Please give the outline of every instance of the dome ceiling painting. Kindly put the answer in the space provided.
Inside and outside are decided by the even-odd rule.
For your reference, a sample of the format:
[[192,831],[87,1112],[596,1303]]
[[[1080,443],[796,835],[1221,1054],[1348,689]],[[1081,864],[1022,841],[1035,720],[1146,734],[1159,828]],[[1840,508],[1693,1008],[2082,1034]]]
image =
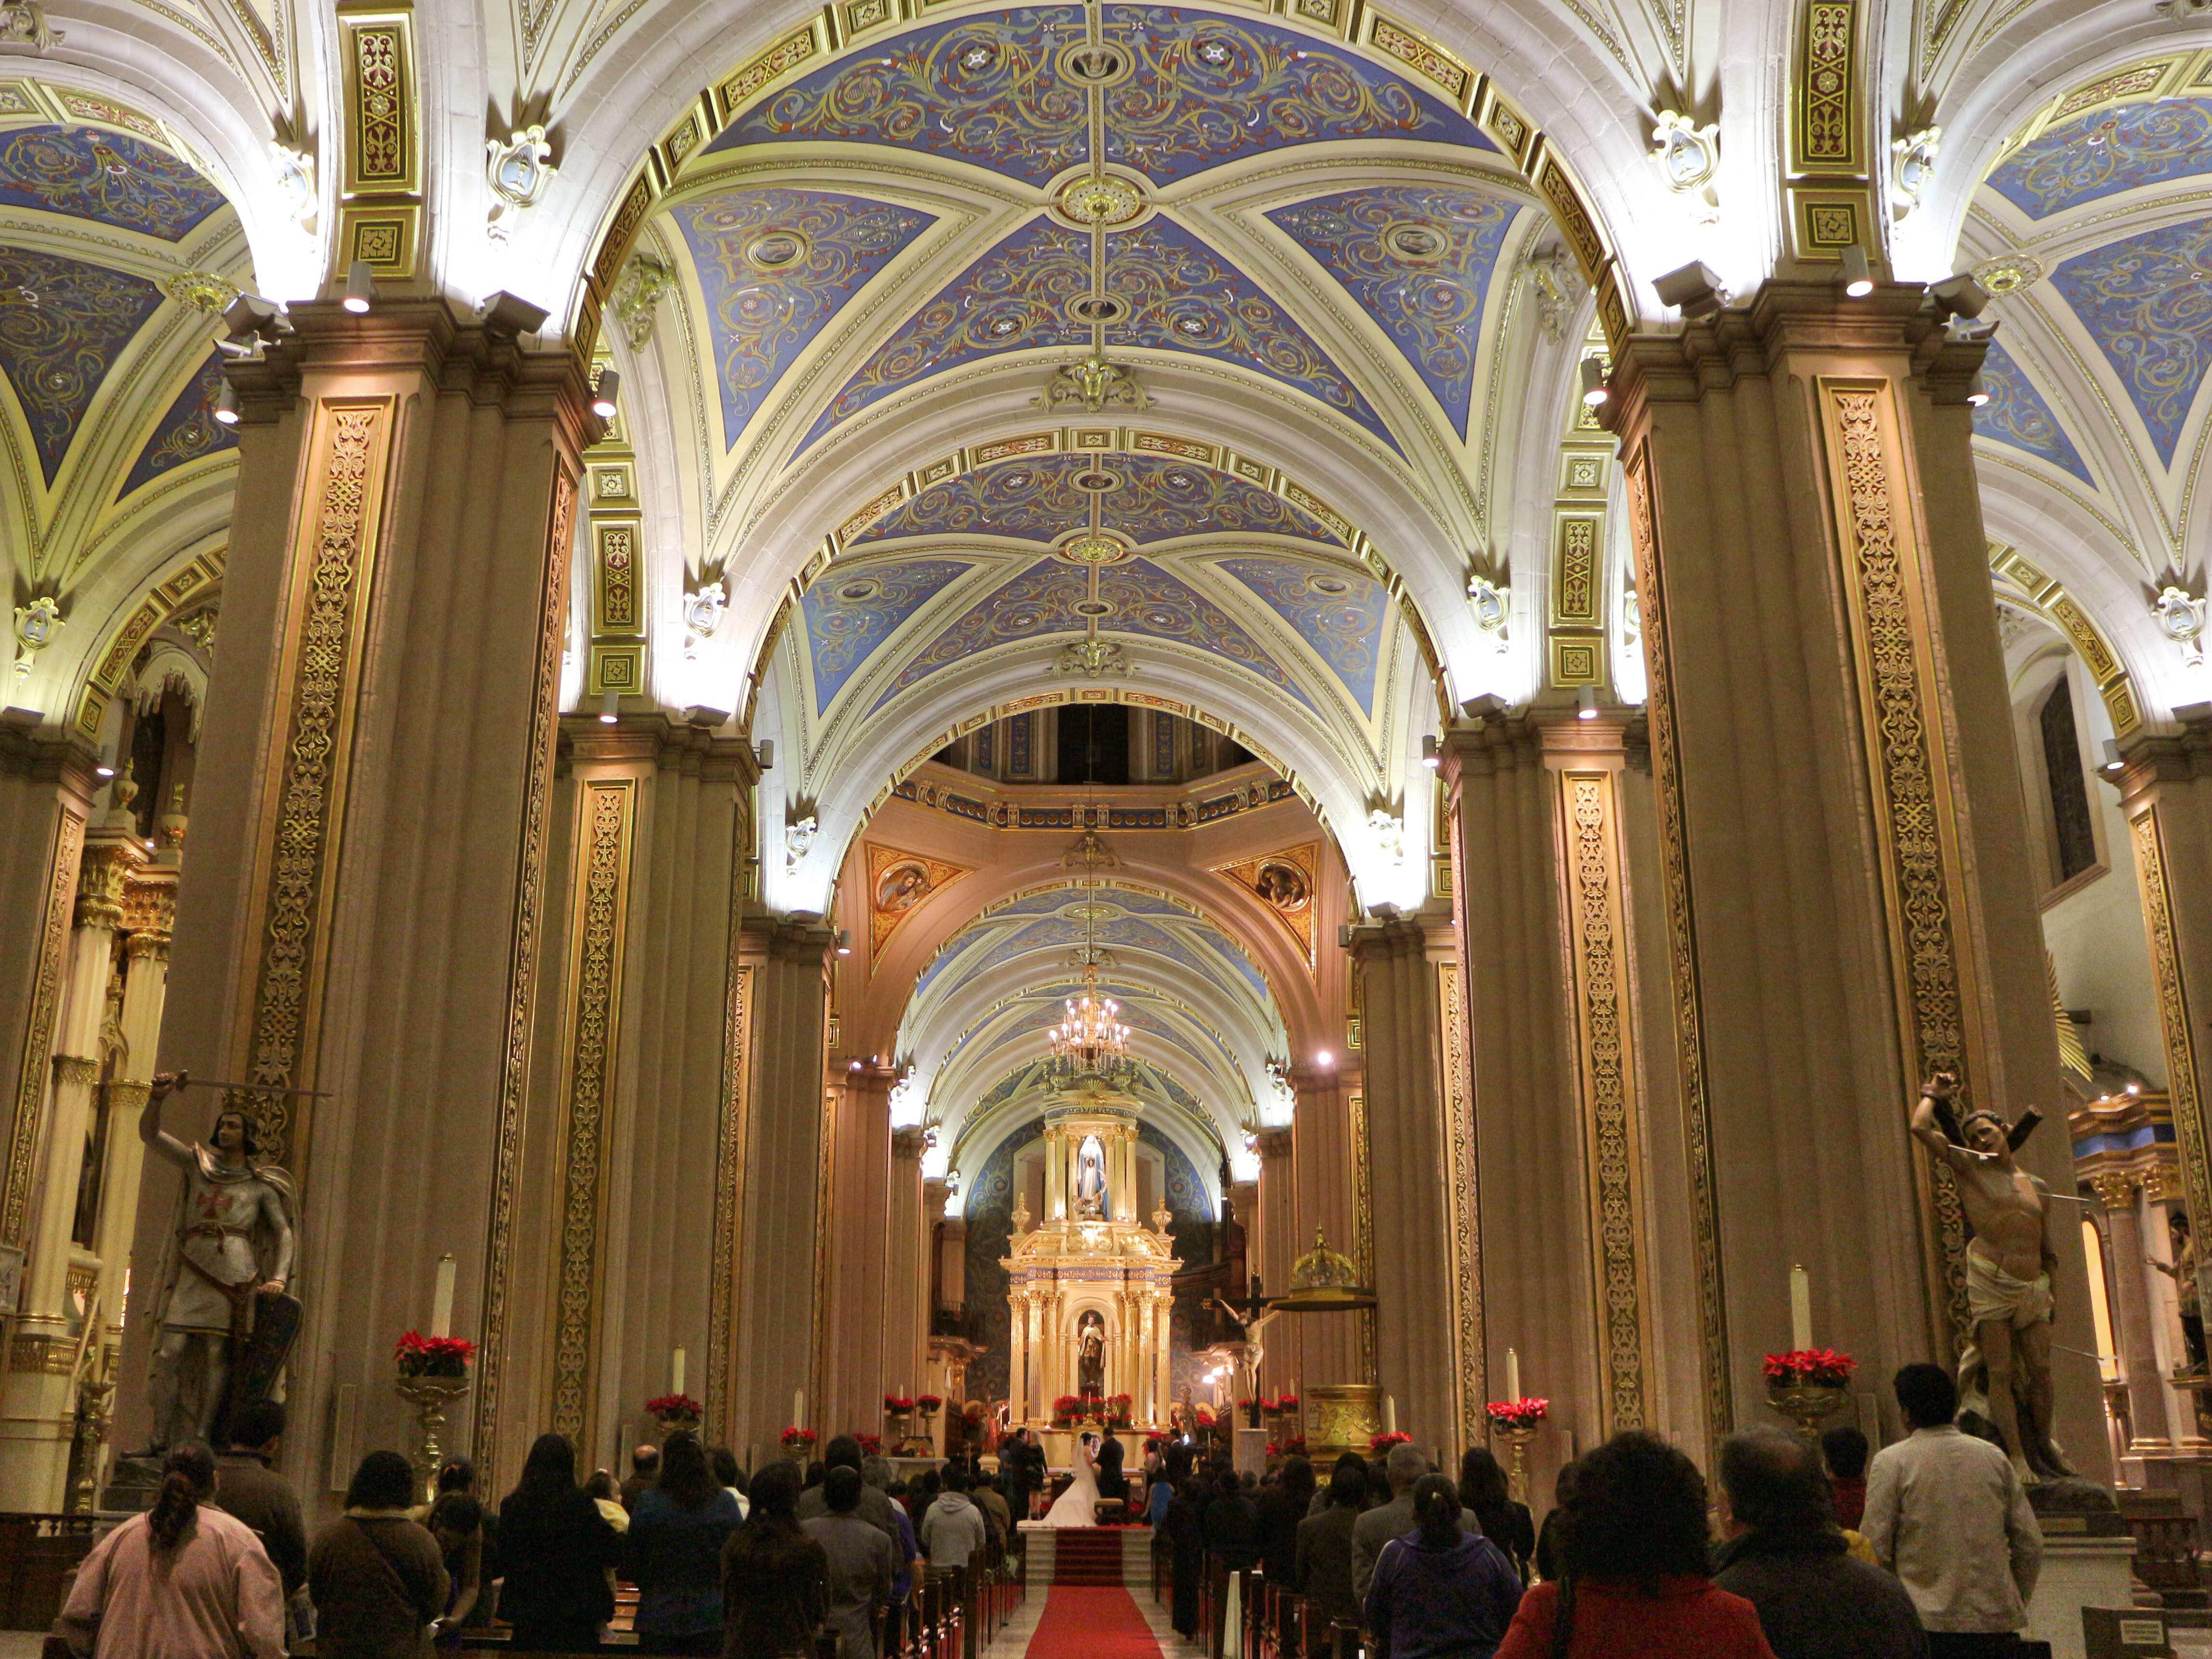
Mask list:
[[[685,316],[667,363],[695,383],[686,434],[712,541],[760,525],[798,471],[947,390],[1020,378],[1042,402],[1054,374],[1091,361],[1132,399],[1107,410],[1142,409],[1147,368],[1192,375],[1213,395],[1273,401],[1330,440],[1442,499],[1468,500],[1491,398],[1485,373],[1520,257],[1551,224],[1517,163],[1468,112],[1475,76],[1457,101],[1370,46],[1284,19],[1095,0],[1093,4],[1007,8],[873,33],[807,72],[750,94],[709,140],[692,118],[637,244],[683,295]],[[916,532],[911,523],[877,526],[872,540]]]
[[2121,562],[2150,581],[2190,564],[2187,514],[2206,446],[2205,384],[2212,362],[2212,217],[2206,215],[2204,180],[2212,161],[2212,52],[2193,47],[2122,65],[2052,96],[1992,157],[1964,228],[1959,264],[1974,269],[1996,296],[1984,317],[2001,324],[1983,374],[1990,400],[1974,414],[1994,513],[2014,493],[2025,501],[2063,497],[2104,532]]
[[[79,91],[18,79],[0,82],[0,441],[8,462],[0,493],[0,530],[14,544],[21,586],[68,599],[138,537],[176,533],[192,516],[175,517],[179,501],[227,489],[236,440],[213,416],[221,386],[214,315],[246,281],[246,244],[236,215],[167,130],[149,116]],[[52,565],[46,549],[76,548],[68,570]]]
[[987,1098],[993,1080],[1042,1054],[1044,1033],[1061,1018],[1063,1001],[1081,991],[1080,959],[1088,939],[1098,951],[1100,988],[1120,1003],[1133,1056],[1175,1083],[1170,1099],[1200,1119],[1214,1139],[1230,1145],[1256,1115],[1255,1079],[1264,1079],[1269,1059],[1287,1051],[1284,1023],[1267,979],[1223,927],[1183,900],[1132,882],[1091,878],[1055,881],[994,904],[954,933],[919,977],[905,1010],[896,1047],[913,1064],[915,1085],[926,1096],[927,1121],[960,1129],[962,1103]]

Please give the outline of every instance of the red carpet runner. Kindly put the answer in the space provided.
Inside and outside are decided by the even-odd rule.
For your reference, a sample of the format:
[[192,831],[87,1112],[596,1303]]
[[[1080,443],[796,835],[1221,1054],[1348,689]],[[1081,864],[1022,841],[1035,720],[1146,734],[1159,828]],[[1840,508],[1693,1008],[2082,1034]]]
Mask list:
[[1123,1584],[1123,1528],[1064,1528],[1054,1534],[1054,1565],[1053,1582],[1055,1586],[1118,1586]]
[[1025,1659],[1162,1659],[1159,1644],[1130,1594],[1118,1584],[1071,1584],[1063,1577],[1050,1589],[1046,1606],[1026,1650]]

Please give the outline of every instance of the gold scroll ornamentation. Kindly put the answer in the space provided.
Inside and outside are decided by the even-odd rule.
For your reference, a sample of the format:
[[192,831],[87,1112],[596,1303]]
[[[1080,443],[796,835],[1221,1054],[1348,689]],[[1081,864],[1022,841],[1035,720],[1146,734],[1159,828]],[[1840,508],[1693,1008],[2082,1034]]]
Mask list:
[[1599,1343],[1606,1378],[1603,1421],[1607,1433],[1645,1427],[1648,1394],[1639,1183],[1640,1139],[1629,1087],[1621,988],[1626,963],[1620,926],[1612,781],[1608,774],[1563,773],[1571,871],[1571,924],[1593,1233],[1598,1243]]
[[[1871,779],[1881,818],[1886,880],[1907,1060],[1923,1074],[1948,1071],[1970,1084],[1960,964],[1954,951],[1944,834],[1947,805],[1939,796],[1939,756],[1923,692],[1923,660],[1890,483],[1888,404],[1884,389],[1863,384],[1822,382],[1838,501],[1836,506],[1869,739]],[[1938,1261],[1954,1340],[1963,1345],[1973,1329],[1965,1285],[1966,1224],[1962,1204],[1948,1167],[1930,1160]]]
[[735,1438],[736,1423],[731,1372],[741,1332],[737,1328],[737,1263],[744,1205],[750,1113],[751,1029],[756,968],[738,962],[739,920],[744,908],[743,884],[733,879],[721,1079],[722,1102],[715,1177],[715,1213],[711,1267],[708,1338],[708,1418],[711,1433],[726,1443]]
[[[1449,1093],[1446,1106],[1449,1224],[1451,1232],[1455,1369],[1458,1437],[1462,1449],[1487,1443],[1486,1382],[1479,1198],[1465,985],[1461,962],[1438,963],[1440,1015],[1443,1022],[1443,1073]],[[1466,959],[1462,935],[1462,962]]]
[[[248,1062],[252,1081],[275,1090],[312,1079],[312,1056],[302,1072],[302,1048],[310,1033],[326,939],[321,937],[343,811],[356,699],[361,677],[359,648],[375,562],[375,538],[392,406],[389,398],[368,403],[325,404],[318,423],[321,477],[290,648],[289,715],[267,868],[264,945],[258,968]],[[290,1096],[270,1094],[252,1098],[264,1154],[297,1162]]]
[[75,892],[82,852],[87,818],[66,805],[59,811],[50,860],[48,889],[29,1015],[26,1026],[14,1118],[9,1144],[4,1208],[0,1210],[0,1241],[20,1247],[27,1243],[27,1204],[50,1073],[52,1041],[64,970]]
[[1643,616],[1642,641],[1647,670],[1650,745],[1659,811],[1662,886],[1666,908],[1683,1126],[1691,1182],[1705,1428],[1714,1447],[1734,1431],[1733,1394],[1704,1032],[1703,1009],[1682,779],[1663,562],[1656,548],[1648,447],[1639,443],[1623,467]]
[[507,976],[507,1005],[486,1243],[482,1316],[471,1449],[489,1491],[495,1481],[501,1395],[506,1368],[515,1198],[520,1176],[544,893],[553,781],[558,733],[561,662],[566,638],[569,559],[577,501],[577,482],[563,469],[556,469],[541,592],[538,659],[516,878],[516,902]]
[[2156,803],[2145,805],[2132,819],[2131,827],[2166,1053],[2172,1115],[2179,1139],[2185,1194],[2191,1216],[2212,1216],[2212,1158],[2208,1158],[2198,1088],[2195,1041],[2174,927],[2170,884]]
[[1853,0],[1810,0],[1803,13],[1798,106],[1798,156],[1803,166],[1827,170],[1851,170],[1857,165],[1856,124],[1854,106],[1856,6]]
[[[1375,1263],[1372,1215],[1372,1169],[1369,1118],[1364,1090],[1349,1095],[1348,1104],[1353,1165],[1353,1255],[1361,1285],[1370,1286],[1374,1284]],[[1373,1384],[1377,1376],[1376,1315],[1371,1308],[1358,1311],[1363,1382]],[[1352,976],[1355,986],[1361,977],[1356,971]]]
[[826,1380],[829,1370],[827,1305],[830,1290],[830,1201],[833,1194],[837,1134],[837,1097],[826,1090],[821,1096],[815,1201],[813,1255],[810,1291],[811,1317],[809,1400],[827,1403]]
[[566,1120],[560,1139],[559,1190],[562,1208],[556,1281],[551,1430],[580,1441],[595,1417],[592,1368],[595,1359],[609,1121],[614,1101],[614,1065],[636,792],[635,780],[620,777],[586,780],[579,790],[578,817],[580,862],[569,969],[574,989],[566,1065]]

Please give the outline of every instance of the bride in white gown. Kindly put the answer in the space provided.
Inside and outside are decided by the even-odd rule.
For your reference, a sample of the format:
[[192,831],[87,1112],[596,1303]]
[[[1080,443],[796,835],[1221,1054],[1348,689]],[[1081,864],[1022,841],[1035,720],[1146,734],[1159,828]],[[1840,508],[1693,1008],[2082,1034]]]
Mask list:
[[1053,1528],[1091,1528],[1097,1526],[1097,1505],[1099,1500],[1094,1453],[1100,1437],[1086,1433],[1078,1443],[1073,1483],[1053,1504],[1044,1518],[1044,1525]]

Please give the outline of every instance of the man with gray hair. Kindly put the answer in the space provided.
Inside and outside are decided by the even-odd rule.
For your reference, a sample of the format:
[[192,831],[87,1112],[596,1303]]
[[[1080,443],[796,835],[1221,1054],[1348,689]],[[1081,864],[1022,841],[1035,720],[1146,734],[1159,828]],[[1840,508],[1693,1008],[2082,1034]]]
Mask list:
[[[1402,1443],[1391,1449],[1384,1469],[1392,1496],[1389,1502],[1361,1515],[1352,1527],[1352,1560],[1354,1587],[1358,1601],[1364,1607],[1377,1560],[1385,1543],[1416,1530],[1413,1488],[1432,1468],[1425,1455],[1410,1443]],[[1480,1523],[1471,1510],[1462,1508],[1461,1531],[1469,1535],[1482,1536]]]
[[1719,1588],[1752,1601],[1775,1659],[1925,1659],[1929,1647],[1912,1599],[1894,1575],[1851,1558],[1832,1513],[1829,1484],[1814,1446],[1769,1425],[1735,1434],[1723,1444],[1719,1459],[1718,1519],[1723,1540],[1714,1582]]

